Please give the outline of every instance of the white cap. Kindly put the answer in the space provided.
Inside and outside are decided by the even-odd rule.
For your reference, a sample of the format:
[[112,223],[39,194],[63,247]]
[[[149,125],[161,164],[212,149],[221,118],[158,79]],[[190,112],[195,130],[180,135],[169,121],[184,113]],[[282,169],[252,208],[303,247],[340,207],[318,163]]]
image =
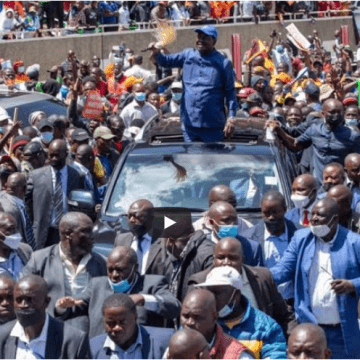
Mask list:
[[173,82],[170,87],[172,89],[176,88],[177,89],[181,89],[183,88],[182,83],[183,82]]
[[0,121],[7,120],[7,119],[10,120],[11,120],[11,119],[7,111],[4,109],[0,107]]
[[194,286],[196,287],[219,286],[231,286],[236,289],[242,291],[243,285],[242,279],[240,273],[235,269],[229,266],[222,266],[213,268],[207,276],[205,282]]

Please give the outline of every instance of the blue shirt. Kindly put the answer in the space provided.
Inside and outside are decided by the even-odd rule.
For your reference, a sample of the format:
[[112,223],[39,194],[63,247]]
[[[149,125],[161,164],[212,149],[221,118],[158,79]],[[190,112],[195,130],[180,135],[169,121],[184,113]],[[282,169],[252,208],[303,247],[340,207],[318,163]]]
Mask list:
[[[279,263],[285,252],[288,246],[288,232],[286,224],[285,226],[285,231],[279,236],[269,234],[268,238],[264,239],[264,253],[265,265],[268,269]],[[280,292],[284,299],[289,299],[294,298],[294,286],[293,281],[289,281],[285,283],[278,286],[278,291]],[[265,235],[267,232],[265,228]]]
[[98,10],[100,11],[101,15],[101,24],[117,24],[118,22],[118,16],[104,16],[105,11],[114,12],[118,11],[119,7],[117,3],[113,1],[109,2],[101,1],[98,5]]
[[234,117],[238,106],[234,86],[235,78],[232,63],[216,50],[205,56],[195,49],[186,49],[179,53],[167,55],[159,53],[156,57],[157,64],[163,67],[170,68],[182,68],[183,84],[183,95],[181,103],[180,115],[183,125],[198,128],[223,128],[226,122],[225,111],[225,103],[229,111],[229,117]]
[[333,162],[337,162],[343,164],[346,156],[351,153],[360,153],[360,135],[349,128],[345,126],[341,125],[332,130],[324,123],[317,124],[313,123],[303,134],[296,138],[296,142],[302,145],[306,148],[312,144],[314,152],[313,156],[314,176],[321,184],[322,182],[322,172],[325,165]]
[[5,274],[17,280],[20,278],[20,274],[24,266],[23,262],[19,256],[16,251],[12,250],[10,254],[8,259],[4,261],[0,259],[0,274]]

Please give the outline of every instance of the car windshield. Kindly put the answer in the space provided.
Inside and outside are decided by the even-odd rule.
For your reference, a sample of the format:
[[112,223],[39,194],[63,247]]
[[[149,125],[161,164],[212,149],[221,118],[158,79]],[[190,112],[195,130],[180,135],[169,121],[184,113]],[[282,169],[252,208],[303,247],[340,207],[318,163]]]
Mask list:
[[238,208],[259,209],[261,197],[266,191],[273,190],[283,191],[274,158],[270,155],[238,154],[196,154],[183,153],[171,155],[132,155],[128,157],[120,173],[108,204],[106,214],[110,216],[117,216],[127,212],[130,204],[141,197],[149,200],[157,207],[184,207],[194,209],[204,210],[208,208],[208,193],[213,186],[220,184],[228,185],[236,194]]

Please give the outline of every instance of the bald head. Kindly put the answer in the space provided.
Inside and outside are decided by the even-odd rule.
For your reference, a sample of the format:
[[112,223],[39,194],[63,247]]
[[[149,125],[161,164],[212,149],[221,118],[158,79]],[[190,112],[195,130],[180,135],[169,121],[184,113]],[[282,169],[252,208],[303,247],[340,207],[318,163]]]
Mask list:
[[267,191],[262,198],[261,205],[262,207],[265,202],[270,203],[274,203],[281,205],[286,211],[286,202],[284,197],[280,192],[276,191]]
[[335,200],[338,206],[339,212],[339,220],[340,224],[347,226],[348,221],[351,216],[351,212],[352,196],[353,198],[352,192],[347,186],[343,185],[338,185],[331,188],[327,193],[326,197]]
[[216,219],[224,214],[228,214],[237,217],[237,214],[235,209],[230,203],[223,201],[218,201],[214,203],[213,203],[210,208],[208,214],[209,218],[214,219]]
[[46,296],[48,295],[48,287],[46,282],[41,276],[35,275],[28,275],[19,280],[15,286],[15,290],[21,289],[24,290],[30,290]]
[[346,157],[344,162],[345,170],[347,174],[349,179],[357,186],[359,186],[360,180],[360,154],[355,153],[351,153],[353,154],[350,154]]
[[340,163],[331,163],[327,165],[326,165],[323,170],[323,187],[325,191],[329,191],[333,186],[344,184],[346,178],[345,171],[343,167]]
[[4,241],[6,236],[12,235],[16,233],[17,231],[17,225],[16,221],[14,217],[8,213],[2,212],[0,212],[0,241]]
[[135,278],[137,273],[138,267],[138,260],[136,252],[130,247],[120,246],[116,246],[111,252],[108,257],[107,262],[107,274],[109,279],[112,283],[116,284],[126,279],[131,283]]
[[134,266],[132,265],[137,264],[138,260],[136,252],[130,247],[122,246],[116,246],[110,253],[108,257],[107,262],[118,262],[124,260],[128,260],[129,264],[129,265]]
[[51,143],[49,147],[49,158],[51,166],[55,168],[56,170],[60,170],[65,166],[66,162],[67,155],[68,153],[66,141],[57,139],[52,142]]
[[0,277],[0,325],[12,320],[15,318],[14,308],[13,306],[14,302],[13,295],[15,285],[15,281],[9,275],[2,274]]
[[319,326],[314,324],[308,323],[299,325],[293,329],[289,338],[288,345],[288,359],[330,359],[331,352],[327,346],[326,336],[324,330]]
[[204,336],[199,332],[190,328],[186,328],[178,331],[172,336],[169,342],[169,359],[202,359],[209,358],[207,348],[208,344]]
[[60,232],[63,230],[73,230],[85,224],[93,225],[93,221],[91,220],[89,216],[84,213],[80,212],[67,212],[61,219],[59,224],[59,228]]
[[315,178],[312,175],[308,174],[302,174],[295,178],[294,182],[293,183],[293,187],[294,189],[294,184],[296,188],[300,186],[305,189],[309,191],[314,190],[312,189],[317,189],[317,182]]
[[218,242],[215,246],[214,251],[214,257],[213,261],[214,267],[225,266],[230,266],[236,269],[240,274],[242,273],[243,259],[243,251],[241,242],[235,238],[231,237],[225,237]]
[[222,185],[216,185],[210,190],[208,198],[209,198],[209,208],[214,203],[218,201],[224,201],[230,203],[235,209],[236,207],[236,197],[234,193],[228,186]]
[[317,181],[312,175],[308,174],[304,174],[297,177],[294,181],[292,185],[292,196],[291,198],[296,208],[306,208],[310,205],[316,200],[317,192]]
[[21,199],[23,199],[25,194],[26,188],[26,180],[25,176],[21,173],[12,173],[8,178],[6,184],[6,192]]
[[130,205],[128,213],[128,222],[130,231],[136,236],[140,237],[144,236],[147,232],[147,222],[153,208],[153,204],[149,201],[145,199],[139,199]]

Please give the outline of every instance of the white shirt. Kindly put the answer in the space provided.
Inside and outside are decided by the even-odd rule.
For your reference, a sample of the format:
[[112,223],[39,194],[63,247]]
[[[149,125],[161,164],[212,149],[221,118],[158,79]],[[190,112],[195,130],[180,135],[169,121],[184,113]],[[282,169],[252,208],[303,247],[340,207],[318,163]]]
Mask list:
[[130,124],[133,119],[135,114],[140,111],[142,115],[142,118],[145,122],[158,113],[156,108],[154,106],[147,102],[141,107],[137,102],[135,99],[123,109],[120,115],[123,119],[125,124],[125,127],[130,127]]
[[250,284],[244,268],[242,270],[242,274],[241,274],[243,285],[242,294],[248,299],[251,306],[257,309],[258,309],[258,305],[257,301]]
[[170,100],[170,105],[169,103],[170,111],[172,114],[177,112],[179,110],[180,106],[180,105],[175,102],[174,100]]
[[142,276],[143,275],[145,274],[147,261],[151,245],[151,241],[152,239],[149,234],[145,234],[143,239],[141,243],[142,247],[142,251],[139,251],[138,243],[139,243],[137,238],[135,235],[131,244],[131,248],[137,253],[139,265],[139,272]]
[[10,336],[17,337],[21,341],[26,344],[26,349],[18,346],[16,352],[16,359],[34,359],[45,358],[46,345],[48,329],[49,325],[49,316],[47,313],[46,316],[45,321],[40,335],[36,338],[30,341],[27,337],[21,324],[17,321],[10,334]]
[[[63,213],[65,214],[67,211],[67,189],[68,169],[66,165],[60,170],[61,176],[61,181],[63,196]],[[51,165],[51,168],[53,193],[53,195],[54,195],[56,187],[56,174],[55,170]],[[56,219],[55,209],[53,207],[51,215],[51,223],[50,225],[57,228],[58,224],[57,225],[55,221]],[[51,201],[51,199],[48,200]]]
[[319,324],[340,324],[340,319],[337,301],[337,297],[335,293],[331,288],[330,283],[333,281],[331,261],[331,249],[338,233],[338,228],[334,237],[330,242],[326,243],[322,240],[316,237],[315,246],[315,254],[308,274],[309,290],[310,299],[312,312],[316,318]]
[[127,28],[129,27],[129,24],[131,20],[130,17],[130,13],[128,8],[126,5],[122,5],[120,9],[119,10],[119,24],[120,24]]
[[145,83],[152,75],[151,71],[145,69],[141,66],[136,64],[132,66],[132,67],[125,71],[124,76],[127,77],[133,76],[137,78],[142,78]]
[[84,256],[76,268],[72,263],[66,256],[62,250],[60,243],[59,245],[59,252],[60,258],[62,262],[64,270],[65,290],[65,296],[76,296],[82,293],[85,289],[90,281],[90,277],[86,269],[87,264],[91,258],[91,254]]

